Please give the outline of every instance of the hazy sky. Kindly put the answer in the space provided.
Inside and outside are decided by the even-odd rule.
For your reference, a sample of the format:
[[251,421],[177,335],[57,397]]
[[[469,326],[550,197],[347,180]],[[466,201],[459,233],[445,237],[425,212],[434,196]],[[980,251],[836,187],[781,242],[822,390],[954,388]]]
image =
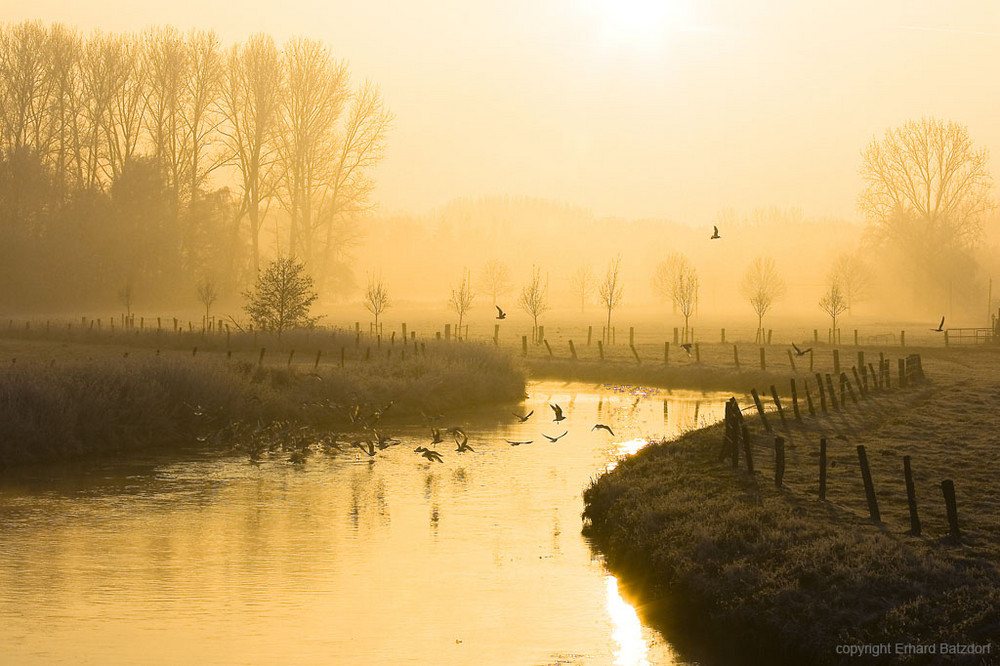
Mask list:
[[931,115],[966,123],[976,143],[1000,154],[1000,75],[1000,4],[989,0],[912,0],[817,2],[798,0],[507,0],[503,2],[460,0],[375,0],[306,2],[171,0],[157,4],[122,0],[0,0],[6,20],[39,19],[113,31],[135,30],[153,24],[214,28],[228,44],[264,30],[280,41],[297,34],[322,39],[351,64],[353,74],[378,82],[396,118],[375,194],[383,210],[423,212],[456,197],[508,193],[553,198],[590,207],[599,215],[671,217],[686,222],[708,222],[721,207],[798,206],[809,216],[855,216],[860,149],[875,135],[908,119]]

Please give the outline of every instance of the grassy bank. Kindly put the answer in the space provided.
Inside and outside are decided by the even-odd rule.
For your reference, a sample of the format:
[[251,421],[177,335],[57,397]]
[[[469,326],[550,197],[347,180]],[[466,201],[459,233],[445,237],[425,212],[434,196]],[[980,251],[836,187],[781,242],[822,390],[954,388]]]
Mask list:
[[362,414],[394,402],[390,418],[419,418],[420,411],[450,411],[491,403],[519,400],[524,392],[524,372],[510,356],[483,345],[428,344],[423,353],[401,358],[374,356],[367,361],[295,368],[289,364],[268,365],[228,359],[224,354],[161,354],[127,348],[94,347],[51,343],[31,345],[7,342],[3,350],[15,360],[0,367],[0,467],[91,455],[119,453],[130,449],[184,444],[232,422],[295,421],[334,429],[348,426],[350,409],[357,404]]
[[[924,364],[930,383],[869,396],[825,416],[790,419],[788,429],[772,424],[787,441],[787,468],[781,489],[773,481],[774,438],[753,421],[755,474],[719,461],[722,426],[693,432],[675,442],[651,445],[600,478],[585,493],[588,530],[612,567],[637,582],[643,600],[658,608],[654,618],[681,647],[693,627],[708,633],[713,651],[700,657],[724,663],[994,663],[1000,645],[991,645],[992,656],[896,655],[852,659],[837,653],[837,645],[975,643],[984,645],[1000,636],[1000,534],[996,520],[1000,501],[995,492],[1000,463],[995,434],[1000,421],[995,409],[1000,356],[996,350],[978,349],[925,353]],[[870,521],[855,445],[866,445],[883,522]],[[923,535],[911,536],[901,457],[911,456]],[[955,481],[962,541],[951,542],[939,482],[947,478]],[[818,441],[829,438],[828,501],[818,501]]]

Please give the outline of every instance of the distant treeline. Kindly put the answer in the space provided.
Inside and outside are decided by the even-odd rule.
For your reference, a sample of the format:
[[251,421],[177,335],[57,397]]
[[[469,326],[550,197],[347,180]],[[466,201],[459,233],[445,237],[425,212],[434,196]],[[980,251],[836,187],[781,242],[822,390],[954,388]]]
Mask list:
[[[309,39],[291,39],[279,49],[268,35],[258,35],[226,48],[213,32],[153,28],[137,34],[81,33],[64,26],[29,22],[0,27],[0,307],[40,307],[112,301],[126,287],[140,300],[174,296],[201,281],[212,280],[223,291],[246,283],[259,265],[263,246],[302,259],[322,286],[335,289],[348,275],[345,253],[357,237],[350,217],[370,207],[371,169],[380,160],[391,117],[377,88],[368,81],[352,89],[347,63],[334,59],[326,45]],[[215,188],[209,178],[218,171],[233,187]]]

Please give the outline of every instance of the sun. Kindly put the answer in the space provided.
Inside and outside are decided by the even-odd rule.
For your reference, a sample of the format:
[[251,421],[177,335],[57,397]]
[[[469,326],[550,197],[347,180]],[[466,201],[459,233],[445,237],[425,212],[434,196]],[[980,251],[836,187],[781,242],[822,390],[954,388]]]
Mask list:
[[621,48],[625,47],[643,50],[652,50],[661,46],[670,38],[670,33],[680,28],[684,20],[684,8],[680,0],[585,0],[587,10],[598,25],[597,31],[601,40],[610,46]]

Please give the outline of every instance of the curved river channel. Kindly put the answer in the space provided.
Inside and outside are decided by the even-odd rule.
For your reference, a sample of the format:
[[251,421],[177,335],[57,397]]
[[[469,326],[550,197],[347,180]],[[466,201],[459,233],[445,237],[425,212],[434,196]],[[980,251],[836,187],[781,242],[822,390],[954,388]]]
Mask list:
[[[26,473],[0,482],[0,664],[254,664],[445,665],[658,664],[681,663],[661,636],[644,624],[581,532],[582,492],[591,479],[646,443],[644,437],[670,436],[722,418],[726,394],[535,382],[521,408],[535,413],[521,424],[504,408],[481,409],[440,425],[464,427],[476,452],[457,454],[449,436],[439,447],[444,463],[428,462],[412,450],[430,441],[428,426],[398,427],[388,433],[404,442],[361,461],[354,453],[316,454],[295,466],[283,454],[252,465],[244,455],[200,452]],[[555,424],[549,403],[561,404],[567,419]],[[609,425],[615,434],[591,428],[597,422]],[[553,443],[543,437],[565,432],[569,434]],[[504,439],[533,442],[511,447]]]

